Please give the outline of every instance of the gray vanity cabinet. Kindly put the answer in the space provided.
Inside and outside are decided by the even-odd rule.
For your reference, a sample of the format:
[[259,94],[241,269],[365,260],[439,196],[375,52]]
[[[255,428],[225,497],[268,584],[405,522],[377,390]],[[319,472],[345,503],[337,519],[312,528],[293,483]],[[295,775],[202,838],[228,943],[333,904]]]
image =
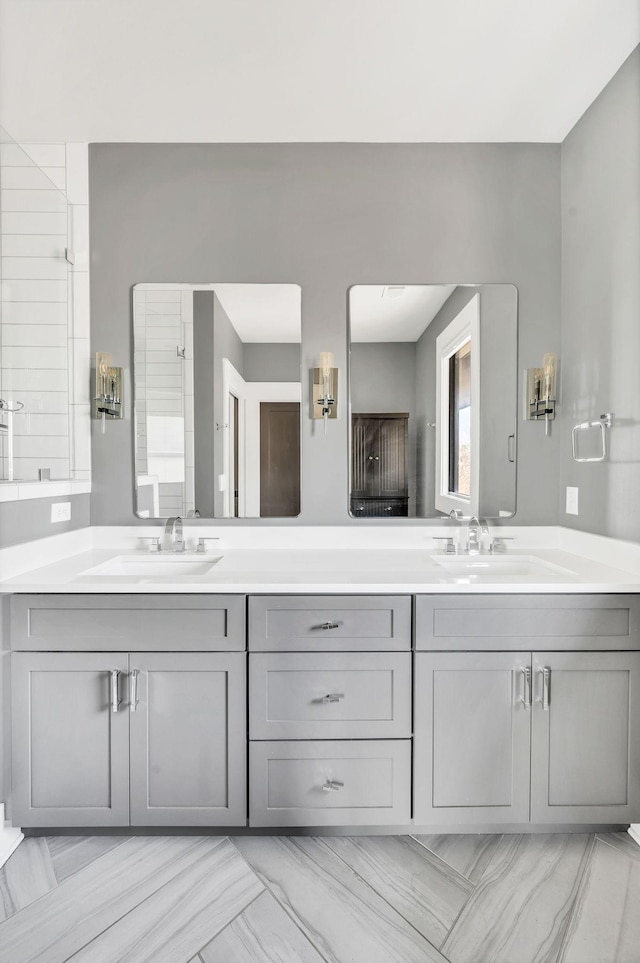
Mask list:
[[245,825],[246,817],[246,655],[240,653],[14,653],[12,671],[13,709],[13,820],[22,827],[53,826]]
[[493,824],[527,822],[529,818],[530,770],[530,712],[526,705],[530,664],[528,653],[418,653],[415,658],[414,741],[414,815],[416,824]]
[[532,766],[531,821],[535,823],[628,823],[640,820],[640,652],[533,653]]
[[11,598],[12,696],[12,820],[23,827],[192,825],[241,826],[246,825],[246,679],[245,600],[244,596],[26,595]]
[[249,819],[251,827],[282,827],[410,825],[411,819],[411,600],[409,596],[359,596],[255,596],[249,598]]
[[416,601],[416,641],[414,701],[414,811],[416,823],[436,825],[503,824],[623,824],[640,820],[640,600],[634,596],[541,596],[527,596],[420,596]]
[[130,656],[130,680],[135,680],[129,695],[130,739],[131,826],[174,825],[242,826],[246,821],[246,656],[236,653],[137,653]]
[[126,826],[129,822],[129,736],[128,713],[112,709],[112,677],[118,686],[117,698],[121,698],[122,682],[128,671],[128,655],[119,653],[13,653],[12,658],[12,763],[12,817],[14,824],[26,827],[49,826]]

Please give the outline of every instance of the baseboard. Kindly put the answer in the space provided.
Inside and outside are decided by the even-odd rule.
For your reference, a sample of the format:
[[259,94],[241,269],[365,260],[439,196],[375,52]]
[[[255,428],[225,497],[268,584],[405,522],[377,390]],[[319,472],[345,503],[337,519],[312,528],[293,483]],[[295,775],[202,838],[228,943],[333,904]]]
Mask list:
[[637,844],[640,845],[640,824],[631,824],[628,829],[628,833]]
[[12,827],[11,823],[4,820],[4,804],[0,804],[0,867],[3,866],[24,838],[23,834],[19,828]]

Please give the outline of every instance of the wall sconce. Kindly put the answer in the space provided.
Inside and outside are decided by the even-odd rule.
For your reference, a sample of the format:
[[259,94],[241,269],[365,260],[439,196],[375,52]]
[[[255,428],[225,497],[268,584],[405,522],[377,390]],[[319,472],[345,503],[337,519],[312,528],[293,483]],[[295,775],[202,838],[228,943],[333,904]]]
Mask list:
[[532,420],[537,421],[544,417],[545,425],[545,435],[550,434],[550,422],[554,420],[557,397],[557,373],[558,359],[556,353],[546,353],[543,358],[543,367],[527,369],[527,376],[525,406],[525,420]]
[[325,430],[328,419],[337,419],[338,368],[333,367],[334,358],[332,352],[321,352],[319,366],[312,368],[312,403],[311,418],[324,418]]
[[102,433],[105,434],[106,419],[122,419],[124,415],[123,394],[123,368],[111,366],[111,355],[106,352],[96,352],[94,414],[96,418],[100,418],[102,422]]

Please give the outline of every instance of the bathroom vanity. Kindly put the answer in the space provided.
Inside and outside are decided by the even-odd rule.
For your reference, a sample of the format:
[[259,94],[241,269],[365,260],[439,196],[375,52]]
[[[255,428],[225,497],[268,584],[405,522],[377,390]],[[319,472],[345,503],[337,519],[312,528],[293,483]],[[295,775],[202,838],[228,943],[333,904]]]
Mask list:
[[[24,828],[190,826],[333,832],[498,831],[625,825],[640,818],[640,578],[618,571],[616,593],[592,582],[482,583],[442,574],[445,558],[423,551],[343,552],[341,557],[387,559],[389,572],[323,576],[324,550],[314,553],[317,573],[299,574],[308,552],[293,553],[290,573],[276,573],[278,552],[232,549],[208,574],[185,579],[94,575],[125,556],[110,551],[111,563],[90,564],[110,553],[95,548],[1,583],[8,598],[12,704],[12,821]],[[603,578],[604,566],[582,560]]]

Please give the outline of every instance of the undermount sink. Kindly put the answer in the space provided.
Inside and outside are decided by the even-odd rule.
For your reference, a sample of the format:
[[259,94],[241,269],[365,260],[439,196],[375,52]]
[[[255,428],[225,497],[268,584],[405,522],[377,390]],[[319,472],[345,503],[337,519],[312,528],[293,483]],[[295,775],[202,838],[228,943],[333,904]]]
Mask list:
[[433,555],[432,560],[451,574],[463,577],[467,580],[489,580],[496,581],[507,580],[530,581],[564,581],[575,576],[575,572],[530,555],[456,555]]
[[188,555],[158,555],[139,556],[135,555],[119,556],[83,572],[80,578],[107,578],[112,577],[163,580],[190,577],[201,577],[207,575],[223,556],[206,556],[196,557]]

